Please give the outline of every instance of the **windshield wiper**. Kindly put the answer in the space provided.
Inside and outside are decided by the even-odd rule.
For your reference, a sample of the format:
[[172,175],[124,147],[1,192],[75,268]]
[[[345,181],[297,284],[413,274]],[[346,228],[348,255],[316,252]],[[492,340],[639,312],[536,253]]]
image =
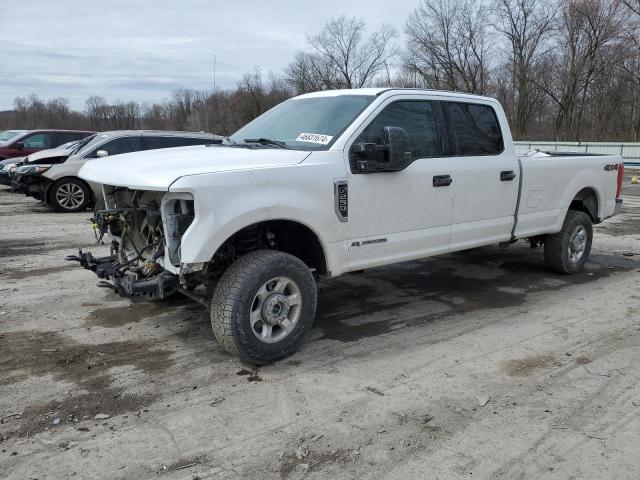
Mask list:
[[248,138],[243,140],[246,143],[257,143],[267,145],[272,145],[277,146],[280,148],[285,148],[286,150],[285,142],[270,139],[266,138]]

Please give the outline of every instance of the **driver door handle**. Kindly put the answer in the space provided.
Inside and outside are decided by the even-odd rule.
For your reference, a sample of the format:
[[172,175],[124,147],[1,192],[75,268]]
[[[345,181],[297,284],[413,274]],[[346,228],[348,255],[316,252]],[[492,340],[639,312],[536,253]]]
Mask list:
[[433,186],[436,187],[445,187],[451,185],[452,181],[453,181],[450,175],[437,175],[433,177]]
[[511,181],[516,178],[516,175],[514,171],[502,171],[500,174],[500,180],[503,181]]

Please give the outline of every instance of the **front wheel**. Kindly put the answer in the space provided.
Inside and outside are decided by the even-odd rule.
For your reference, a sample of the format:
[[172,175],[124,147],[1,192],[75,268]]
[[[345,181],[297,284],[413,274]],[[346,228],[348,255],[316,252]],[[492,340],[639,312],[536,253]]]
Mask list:
[[211,300],[211,321],[215,338],[230,353],[235,354],[252,364],[262,365],[274,362],[294,353],[313,322],[317,301],[317,292],[314,277],[306,264],[296,257],[283,252],[268,250],[259,250],[248,253],[236,261],[223,275],[217,284]]
[[67,213],[85,211],[91,200],[91,193],[84,182],[78,179],[72,178],[64,178],[55,182],[50,191],[49,197],[51,205],[55,211]]
[[566,217],[561,231],[553,235],[549,235],[545,238],[544,249],[544,257],[547,268],[560,273],[571,274],[581,271],[588,258],[592,244],[593,232],[593,228],[591,219],[588,214],[581,211],[573,210],[569,210]]

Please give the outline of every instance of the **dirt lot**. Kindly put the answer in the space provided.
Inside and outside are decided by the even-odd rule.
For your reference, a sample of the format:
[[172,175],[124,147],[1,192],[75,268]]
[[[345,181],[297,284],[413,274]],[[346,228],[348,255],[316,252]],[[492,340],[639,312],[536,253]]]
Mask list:
[[91,247],[94,240],[85,214],[50,214],[33,201],[0,189],[0,477],[13,479],[86,478],[122,479],[267,478],[297,479],[552,478],[640,478],[640,195],[640,187],[627,185],[625,214],[597,227],[592,256],[584,273],[569,277],[544,272],[540,250],[532,250],[523,242],[504,250],[492,247],[345,276],[321,285],[316,325],[299,353],[276,365],[255,369],[225,354],[213,339],[206,311],[190,301],[133,304],[95,286],[96,276],[61,260],[78,246]]

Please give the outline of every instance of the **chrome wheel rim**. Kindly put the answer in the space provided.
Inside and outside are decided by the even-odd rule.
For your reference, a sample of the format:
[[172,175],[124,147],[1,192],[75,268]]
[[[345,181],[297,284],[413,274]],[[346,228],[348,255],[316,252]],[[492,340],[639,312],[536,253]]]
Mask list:
[[256,294],[251,305],[250,318],[251,329],[256,337],[264,343],[273,343],[281,340],[288,336],[294,329],[300,317],[302,304],[302,298],[300,289],[294,281],[287,277],[276,277],[263,284]]
[[573,231],[569,237],[568,248],[568,253],[569,259],[572,264],[577,264],[583,257],[585,253],[587,245],[587,234],[586,230],[583,225],[578,225]]
[[66,209],[74,209],[79,207],[83,204],[85,197],[83,189],[75,183],[66,183],[59,186],[56,191],[56,199],[59,205]]

